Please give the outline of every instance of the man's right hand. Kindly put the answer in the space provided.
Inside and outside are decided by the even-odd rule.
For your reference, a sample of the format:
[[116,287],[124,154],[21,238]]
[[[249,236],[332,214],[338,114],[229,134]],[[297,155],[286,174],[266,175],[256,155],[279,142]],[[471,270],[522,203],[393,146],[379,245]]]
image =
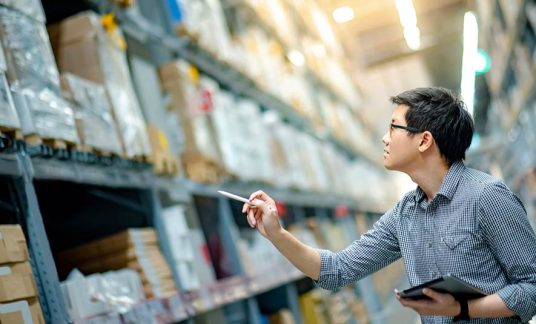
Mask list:
[[248,204],[244,204],[242,211],[243,213],[247,213],[247,218],[249,225],[253,228],[257,228],[261,235],[270,239],[280,234],[282,228],[279,221],[279,217],[275,202],[272,198],[262,191],[257,191],[250,195],[249,199],[252,203],[252,205]]

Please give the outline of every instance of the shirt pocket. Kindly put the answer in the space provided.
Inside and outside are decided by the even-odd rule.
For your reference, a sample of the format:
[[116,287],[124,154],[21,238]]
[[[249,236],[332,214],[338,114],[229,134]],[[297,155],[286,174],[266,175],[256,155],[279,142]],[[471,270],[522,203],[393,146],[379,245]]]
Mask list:
[[470,234],[447,234],[441,237],[441,241],[446,248],[451,251],[455,250],[460,247],[463,243],[470,239]]

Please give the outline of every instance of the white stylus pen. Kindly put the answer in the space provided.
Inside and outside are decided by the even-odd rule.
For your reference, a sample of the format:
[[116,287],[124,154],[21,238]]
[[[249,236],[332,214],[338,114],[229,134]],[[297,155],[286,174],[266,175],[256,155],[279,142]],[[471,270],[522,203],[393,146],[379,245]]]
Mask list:
[[220,190],[218,190],[218,194],[219,193],[223,195],[232,199],[236,200],[249,204],[253,206],[252,202],[245,198],[228,192]]

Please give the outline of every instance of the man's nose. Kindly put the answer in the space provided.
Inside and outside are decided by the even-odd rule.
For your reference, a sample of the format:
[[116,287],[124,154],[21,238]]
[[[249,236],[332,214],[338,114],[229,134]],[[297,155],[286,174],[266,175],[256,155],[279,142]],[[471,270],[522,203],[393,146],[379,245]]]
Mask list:
[[382,141],[385,145],[389,144],[390,136],[389,137],[389,132],[386,132],[382,138]]

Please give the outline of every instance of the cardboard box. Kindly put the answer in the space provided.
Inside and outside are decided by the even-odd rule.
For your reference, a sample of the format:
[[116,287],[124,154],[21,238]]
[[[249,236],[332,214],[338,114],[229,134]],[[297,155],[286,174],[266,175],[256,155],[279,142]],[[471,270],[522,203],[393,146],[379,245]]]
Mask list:
[[33,321],[33,324],[45,324],[45,322],[40,304],[37,298],[30,298],[26,299],[29,305],[29,306]]
[[37,296],[37,292],[30,264],[27,262],[23,263],[18,263],[0,266],[0,302],[6,302],[26,298]]
[[139,228],[137,229],[131,229],[84,244],[68,250],[62,251],[56,254],[56,257],[60,263],[67,260],[73,263],[78,263],[83,261],[97,258],[107,254],[122,253],[132,247],[138,242],[145,244],[158,244],[156,233],[153,228]]
[[24,234],[20,225],[0,225],[0,264],[7,263],[20,262],[28,260],[28,251]]
[[24,300],[13,302],[12,303],[0,304],[0,323],[4,324],[32,324],[34,323],[28,301]]
[[68,18],[60,23],[60,25],[49,28],[56,50],[56,57],[60,71],[71,73],[104,86],[111,104],[114,117],[122,142],[122,147],[124,155],[129,158],[141,156],[148,156],[150,152],[150,147],[146,132],[144,119],[133,87],[125,52],[126,44],[119,28],[110,28],[105,31],[97,14],[87,12]]
[[159,249],[156,233],[153,228],[144,228],[140,229],[131,229],[106,237],[58,254],[56,258],[59,272],[65,274],[73,268],[77,268],[85,274],[103,272],[125,268],[129,268],[137,271],[144,285],[149,286],[144,289],[147,297],[160,296],[168,292],[175,291],[175,285],[169,265]]

